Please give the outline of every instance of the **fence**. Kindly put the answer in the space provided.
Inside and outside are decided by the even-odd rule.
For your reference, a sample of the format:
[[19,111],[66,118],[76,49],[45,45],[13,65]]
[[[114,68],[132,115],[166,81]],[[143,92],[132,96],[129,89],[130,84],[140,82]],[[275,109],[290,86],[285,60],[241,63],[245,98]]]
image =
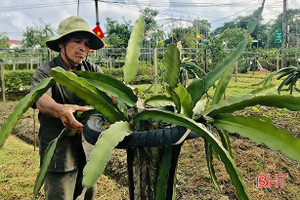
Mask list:
[[[17,69],[32,69],[39,65],[43,62],[48,61],[59,54],[56,52],[50,51],[46,48],[32,49],[14,49],[0,48],[0,63],[4,64],[6,69],[16,70]],[[101,63],[108,67],[121,67],[125,60],[126,52],[126,48],[103,48],[103,49],[92,51],[90,53],[87,57],[91,62],[99,64]],[[141,54],[140,61],[145,63],[154,64],[154,48],[141,48]],[[196,52],[202,51],[202,49],[197,49],[187,48],[183,50],[183,54],[189,57],[195,57]],[[163,59],[167,48],[157,48],[156,50],[158,59]]]
[[[2,49],[0,51],[0,63],[3,63],[5,70],[34,69],[46,61],[50,60],[59,54],[46,48],[32,49]],[[272,71],[279,69],[282,64],[281,60],[283,56],[280,55],[278,49],[271,50],[267,50],[251,52],[245,52],[239,61],[239,72],[253,71],[258,70],[263,68]],[[124,65],[126,53],[126,48],[101,48],[103,49],[92,51],[88,54],[87,59],[92,62],[98,64],[103,67],[112,68],[120,68]],[[182,58],[189,59],[193,59],[197,64],[199,66],[207,72],[214,68],[217,62],[214,62],[214,56],[211,51],[201,48],[182,48]],[[144,66],[153,67],[156,75],[158,70],[163,64],[164,66],[165,58],[166,48],[142,48],[141,50],[140,63]],[[295,54],[295,52],[299,52],[299,48],[297,51],[293,50],[288,56],[288,63],[295,66],[298,58]],[[220,58],[219,54],[214,55]]]

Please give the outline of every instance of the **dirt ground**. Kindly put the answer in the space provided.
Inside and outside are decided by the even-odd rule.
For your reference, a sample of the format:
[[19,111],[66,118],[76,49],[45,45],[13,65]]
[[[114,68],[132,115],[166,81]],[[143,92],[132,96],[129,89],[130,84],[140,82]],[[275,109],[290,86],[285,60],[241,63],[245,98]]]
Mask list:
[[[231,134],[231,141],[234,159],[246,185],[252,199],[267,200],[271,199],[282,200],[300,200],[300,164],[285,157],[280,152],[276,152],[269,149],[263,144],[259,144],[252,142],[246,138],[243,138],[235,134]],[[201,138],[186,141],[182,148],[179,160],[177,175],[177,199],[187,200],[210,199],[226,200],[237,199],[235,189],[231,182],[229,177],[222,162],[214,158],[214,167],[221,186],[221,190],[217,190],[211,180],[206,166],[203,140]],[[256,109],[252,108],[248,108],[238,113],[245,115],[262,115],[269,116],[278,128],[285,128],[292,132],[294,136],[300,138],[299,124],[300,120],[296,112],[291,112],[286,110],[263,107],[257,107]],[[109,177],[116,180],[119,185],[127,185],[126,160],[126,154],[124,150],[115,150],[111,159],[106,169],[105,174]],[[13,133],[28,143],[33,144],[33,132],[34,128],[33,111],[31,108],[21,119]],[[256,188],[256,179],[259,174],[271,174],[273,178],[275,174],[286,174],[289,176],[285,180],[285,186],[282,188],[275,188],[273,184],[270,188]],[[16,102],[8,102],[6,103],[0,102],[0,107],[1,125],[16,104]],[[38,124],[36,119],[36,130],[37,132]],[[37,119],[37,112],[35,116]]]

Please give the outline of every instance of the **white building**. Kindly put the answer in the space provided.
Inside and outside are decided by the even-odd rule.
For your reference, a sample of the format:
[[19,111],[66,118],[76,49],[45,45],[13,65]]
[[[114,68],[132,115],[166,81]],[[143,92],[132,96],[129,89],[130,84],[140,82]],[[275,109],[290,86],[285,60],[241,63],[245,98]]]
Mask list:
[[21,47],[21,43],[23,43],[19,40],[9,40],[10,48],[20,48]]

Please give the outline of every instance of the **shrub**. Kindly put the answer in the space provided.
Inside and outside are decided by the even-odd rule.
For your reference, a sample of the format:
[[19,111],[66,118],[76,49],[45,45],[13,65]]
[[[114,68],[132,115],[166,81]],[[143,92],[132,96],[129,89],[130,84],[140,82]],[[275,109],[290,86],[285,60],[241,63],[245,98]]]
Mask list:
[[[24,87],[28,87],[29,88],[32,84],[33,78],[33,74],[34,70],[13,70],[15,71],[10,70],[6,70],[4,73],[5,85],[7,91],[10,92],[16,92],[21,90],[23,86]],[[0,82],[2,85],[1,81],[0,79]]]
[[[145,66],[147,65],[143,65],[139,67],[139,70],[133,82],[135,84],[145,84],[152,83],[154,78],[154,71],[153,67]],[[123,80],[124,75],[123,72],[123,68],[109,68],[101,67],[101,68],[104,73],[105,74],[109,75],[119,80]]]

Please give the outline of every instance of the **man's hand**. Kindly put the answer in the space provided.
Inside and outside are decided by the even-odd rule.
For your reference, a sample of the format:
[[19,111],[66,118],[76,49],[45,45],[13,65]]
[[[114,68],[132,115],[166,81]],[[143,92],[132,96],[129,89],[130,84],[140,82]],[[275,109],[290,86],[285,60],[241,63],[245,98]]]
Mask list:
[[83,132],[83,125],[77,121],[74,115],[77,111],[82,111],[82,112],[90,110],[91,108],[83,106],[74,105],[68,104],[60,104],[54,101],[49,95],[45,94],[44,93],[36,103],[36,105],[40,112],[41,112],[46,115],[59,118],[67,129],[78,132]]
[[82,106],[66,104],[61,104],[59,111],[58,116],[61,120],[64,126],[68,129],[78,132],[83,132],[83,124],[82,124],[75,119],[74,115],[77,111],[81,111],[84,112],[89,110],[92,108]]
[[113,103],[117,105],[118,103],[118,102],[117,98],[111,95],[109,95],[106,91],[105,94],[111,98]]

